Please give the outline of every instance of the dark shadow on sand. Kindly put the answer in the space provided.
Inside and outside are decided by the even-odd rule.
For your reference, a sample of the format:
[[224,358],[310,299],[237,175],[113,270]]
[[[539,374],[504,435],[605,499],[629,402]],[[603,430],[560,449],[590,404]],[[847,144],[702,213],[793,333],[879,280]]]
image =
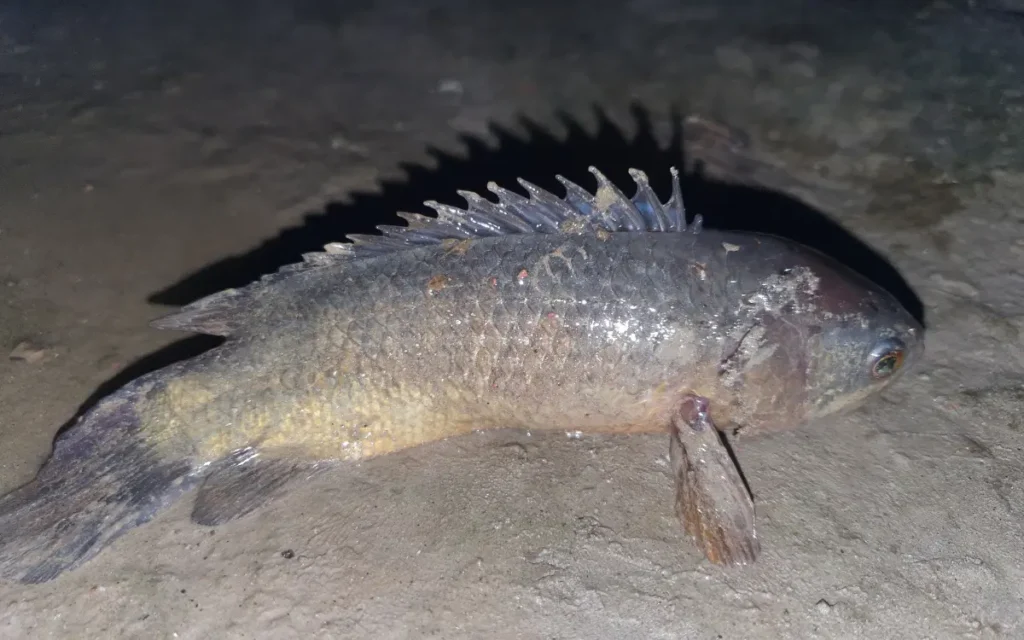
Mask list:
[[[589,131],[572,115],[560,114],[565,133],[559,135],[525,118],[518,123],[522,133],[497,125],[491,126],[492,141],[467,135],[461,137],[467,152],[458,156],[434,149],[435,168],[405,164],[406,180],[385,182],[376,193],[354,193],[346,203],[330,203],[325,210],[309,214],[302,225],[284,231],[243,255],[227,257],[150,296],[151,303],[179,306],[229,287],[240,287],[287,264],[301,260],[302,253],[320,251],[327,242],[342,240],[349,233],[375,233],[378,224],[405,224],[395,213],[402,210],[432,214],[422,203],[431,199],[458,206],[465,204],[455,191],[461,189],[485,193],[488,181],[522,192],[515,180],[520,177],[560,195],[563,189],[554,176],[559,173],[591,190],[596,182],[586,169],[593,164],[631,195],[634,189],[626,170],[633,167],[646,171],[656,192],[665,199],[670,187],[669,167],[692,167],[686,155],[682,117],[674,116],[671,136],[666,144],[659,144],[648,110],[635,105],[633,135],[627,134],[598,108],[596,129]],[[896,269],[883,257],[823,213],[782,192],[706,179],[697,172],[684,175],[683,192],[689,215],[703,214],[706,227],[766,232],[796,240],[830,255],[890,291],[919,321],[924,322],[922,303]],[[99,387],[80,409],[79,415],[101,398],[140,375],[200,353],[222,342],[219,338],[201,336],[184,339],[139,360]]]

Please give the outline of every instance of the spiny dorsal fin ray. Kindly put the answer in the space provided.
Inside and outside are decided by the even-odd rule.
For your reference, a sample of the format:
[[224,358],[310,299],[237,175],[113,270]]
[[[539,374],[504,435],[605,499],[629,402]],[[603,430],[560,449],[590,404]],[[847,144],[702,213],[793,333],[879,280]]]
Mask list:
[[663,206],[650,186],[646,174],[636,169],[630,169],[629,173],[638,186],[637,192],[632,201],[637,210],[644,216],[649,229],[656,231],[677,231],[672,226]]
[[591,219],[595,218],[595,210],[593,204],[593,196],[583,188],[560,175],[556,175],[556,179],[562,184],[566,191],[564,201],[576,210],[578,214],[586,218]]
[[507,233],[530,233],[534,230],[527,222],[517,215],[512,215],[501,207],[474,192],[460,190],[456,193],[464,198],[469,206],[469,211],[480,215],[487,216],[498,224]]
[[689,228],[686,224],[678,171],[671,167],[672,193],[668,202],[661,203],[649,185],[648,177],[641,171],[632,168],[629,172],[637,186],[636,194],[630,199],[595,167],[588,167],[598,184],[594,194],[561,176],[555,176],[567,192],[563,198],[521,179],[517,181],[527,193],[527,197],[502,188],[492,182],[486,188],[498,198],[496,203],[472,192],[457,191],[467,202],[466,209],[429,201],[424,204],[438,212],[436,217],[404,212],[396,214],[407,221],[407,226],[385,225],[377,226],[382,235],[353,234],[346,237],[350,242],[333,242],[324,246],[324,251],[305,254],[302,262],[286,266],[241,289],[222,291],[187,305],[177,312],[153,322],[154,327],[227,336],[237,332],[244,323],[256,294],[271,283],[299,272],[336,265],[340,261],[365,258],[458,240],[521,234],[546,234],[591,232],[601,229],[607,232],[639,231],[658,232],[699,232],[703,220],[698,215]]
[[614,184],[595,167],[591,166],[589,170],[598,180],[598,188],[593,200],[596,209],[602,213],[608,229],[614,231],[622,230],[631,232],[650,231],[643,216],[637,209],[631,200],[626,197]]
[[672,177],[672,194],[669,200],[664,206],[666,212],[670,221],[671,229],[675,231],[685,231],[687,226],[686,223],[685,208],[682,197],[678,170],[673,166],[670,170]]
[[498,199],[496,206],[504,211],[508,215],[524,222],[529,230],[525,233],[557,233],[557,227],[550,218],[546,215],[541,206],[534,206],[529,199],[499,186],[493,182],[487,184],[487,190],[494,194]]

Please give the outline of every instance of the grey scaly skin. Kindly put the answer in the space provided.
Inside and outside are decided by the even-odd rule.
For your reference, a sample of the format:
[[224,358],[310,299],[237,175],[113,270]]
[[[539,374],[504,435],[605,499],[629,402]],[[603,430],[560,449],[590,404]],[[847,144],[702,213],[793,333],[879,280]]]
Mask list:
[[669,432],[679,494],[677,509],[688,530],[713,562],[750,562],[758,552],[752,502],[721,440],[716,424],[751,432],[792,428],[859,403],[892,382],[921,351],[921,328],[891,296],[845,268],[804,247],[772,236],[702,230],[699,219],[687,226],[677,181],[670,201],[660,204],[640,172],[632,172],[639,191],[629,199],[595,170],[599,186],[595,196],[568,182],[563,199],[526,184],[530,199],[493,187],[498,203],[467,194],[467,210],[435,205],[439,218],[408,215],[409,227],[383,228],[384,235],[357,237],[247,287],[216,294],[156,323],[159,327],[228,336],[223,347],[140,378],[98,405],[56,443],[54,455],[33,483],[0,500],[0,574],[30,582],[50,579],[88,558],[197,484],[203,483],[192,517],[199,523],[216,524],[250,512],[294,477],[331,463],[375,456],[479,429],[510,427],[610,433]]

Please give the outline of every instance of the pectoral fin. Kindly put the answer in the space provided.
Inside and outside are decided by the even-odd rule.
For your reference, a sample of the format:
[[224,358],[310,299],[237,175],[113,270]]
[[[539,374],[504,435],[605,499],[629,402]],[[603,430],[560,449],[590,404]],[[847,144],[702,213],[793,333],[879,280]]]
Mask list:
[[710,561],[716,564],[739,565],[752,564],[760,553],[760,544],[756,536],[754,504],[736,464],[707,412],[708,400],[692,396],[684,401],[673,420],[670,444],[670,457],[677,484],[676,511],[687,533],[691,535]]
[[195,523],[207,526],[220,525],[248,514],[281,495],[289,482],[296,479],[307,478],[317,473],[324,466],[315,462],[263,455],[253,450],[245,450],[234,454],[217,463],[217,467],[205,480],[196,499],[191,518]]

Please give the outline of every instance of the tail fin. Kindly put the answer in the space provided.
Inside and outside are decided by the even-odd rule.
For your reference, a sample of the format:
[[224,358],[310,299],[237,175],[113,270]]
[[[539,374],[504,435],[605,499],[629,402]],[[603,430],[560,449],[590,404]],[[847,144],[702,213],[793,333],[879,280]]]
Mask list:
[[95,407],[56,441],[52,455],[34,480],[0,499],[0,578],[28,583],[46,582],[90,559],[122,534],[148,521],[190,489],[198,480],[191,474],[192,466],[188,460],[163,461],[139,436],[139,419],[135,409],[137,394],[130,389],[123,389]]

